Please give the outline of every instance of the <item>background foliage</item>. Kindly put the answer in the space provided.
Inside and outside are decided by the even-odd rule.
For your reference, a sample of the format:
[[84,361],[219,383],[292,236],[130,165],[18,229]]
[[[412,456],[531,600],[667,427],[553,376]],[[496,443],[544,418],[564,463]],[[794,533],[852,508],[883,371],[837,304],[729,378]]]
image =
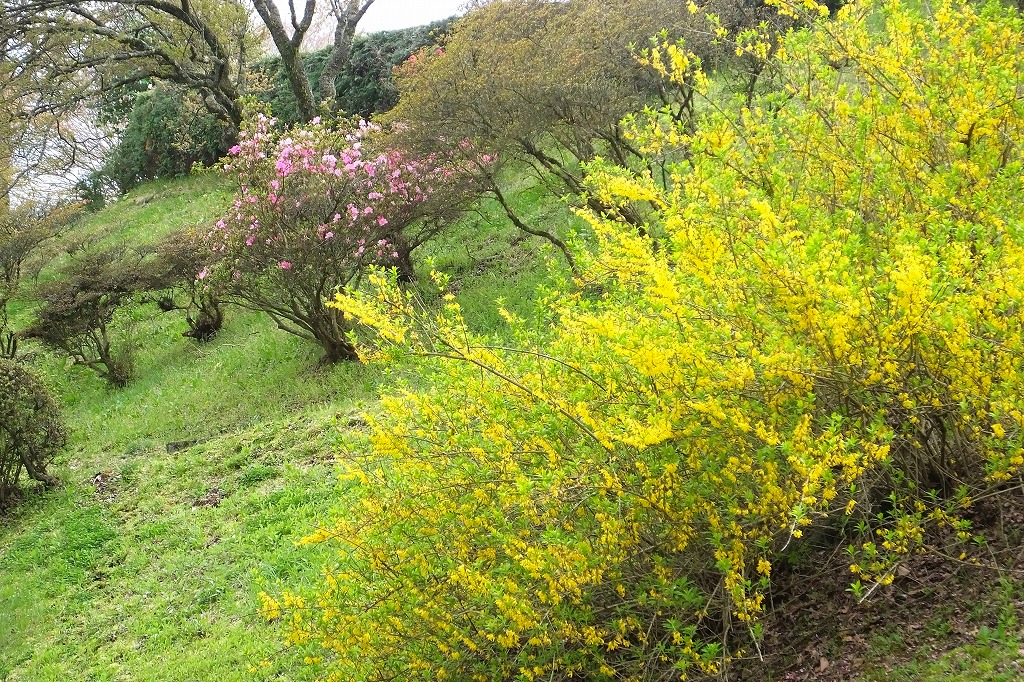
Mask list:
[[[388,111],[395,106],[398,97],[392,74],[393,69],[422,47],[439,39],[451,26],[453,20],[444,20],[421,26],[395,31],[382,31],[355,37],[349,62],[337,81],[338,109],[348,115],[368,118],[372,115]],[[254,65],[255,93],[261,101],[269,104],[273,115],[287,126],[302,121],[295,98],[286,78],[279,57],[267,57]],[[319,101],[318,80],[332,49],[329,47],[304,55],[303,60],[310,81],[313,85],[315,99]]]
[[167,83],[159,83],[151,89],[136,95],[126,124],[100,175],[114,183],[121,194],[127,192],[142,182],[160,178],[172,178],[187,175],[195,164],[210,165],[223,155],[227,148],[228,132],[223,122],[205,110],[195,96],[183,88]]

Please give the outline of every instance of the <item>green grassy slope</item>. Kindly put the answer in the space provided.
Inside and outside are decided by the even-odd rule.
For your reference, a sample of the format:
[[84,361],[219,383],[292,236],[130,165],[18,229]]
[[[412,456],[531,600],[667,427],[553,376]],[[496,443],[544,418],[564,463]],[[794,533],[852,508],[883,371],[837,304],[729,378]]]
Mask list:
[[[92,374],[36,347],[33,364],[61,398],[72,435],[69,452],[53,469],[65,483],[58,491],[35,495],[0,523],[0,680],[46,682],[89,680],[240,680],[277,678],[308,680],[302,661],[284,647],[279,630],[258,618],[259,591],[316,582],[325,559],[317,549],[293,544],[332,515],[340,464],[332,460],[346,426],[403,372],[359,365],[321,366],[318,348],[279,331],[262,315],[230,307],[224,330],[213,342],[202,345],[181,337],[185,321],[148,305],[127,310],[120,325],[137,342],[137,378],[124,390],[113,391]],[[484,206],[420,256],[450,273],[471,319],[483,328],[497,330],[503,322],[493,311],[493,299],[502,294],[510,308],[527,313],[544,270],[541,244],[520,239],[490,207]],[[99,240],[145,242],[182,227],[212,222],[231,195],[229,187],[212,176],[146,185],[84,222],[64,242]],[[33,304],[24,300],[17,306],[15,322],[27,324]],[[169,454],[167,443],[200,441]],[[561,206],[531,208],[539,219]],[[60,257],[39,278],[49,278]],[[524,190],[525,203],[536,199]]]

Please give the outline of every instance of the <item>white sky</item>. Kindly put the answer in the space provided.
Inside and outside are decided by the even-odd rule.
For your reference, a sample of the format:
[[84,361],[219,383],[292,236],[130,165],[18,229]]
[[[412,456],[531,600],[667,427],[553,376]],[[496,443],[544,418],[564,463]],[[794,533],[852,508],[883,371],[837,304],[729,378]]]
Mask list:
[[405,28],[422,25],[460,13],[460,8],[466,0],[376,0],[358,25],[358,30],[364,33]]

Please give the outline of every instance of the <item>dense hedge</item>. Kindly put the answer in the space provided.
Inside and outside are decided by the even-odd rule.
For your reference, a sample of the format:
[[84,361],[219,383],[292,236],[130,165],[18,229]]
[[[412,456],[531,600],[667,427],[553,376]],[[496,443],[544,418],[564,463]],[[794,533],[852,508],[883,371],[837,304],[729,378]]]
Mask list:
[[159,178],[169,178],[187,175],[195,163],[211,165],[227,150],[227,132],[223,123],[205,109],[194,94],[172,84],[160,83],[151,89],[135,95],[126,125],[116,145],[106,160],[103,170],[89,183],[83,183],[83,189],[98,188],[111,183],[123,194],[143,182]]

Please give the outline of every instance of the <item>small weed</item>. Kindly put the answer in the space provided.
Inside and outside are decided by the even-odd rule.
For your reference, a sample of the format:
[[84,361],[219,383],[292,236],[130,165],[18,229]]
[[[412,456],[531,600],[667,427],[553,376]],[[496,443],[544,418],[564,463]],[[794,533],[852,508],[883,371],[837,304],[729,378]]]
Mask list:
[[262,465],[254,465],[244,470],[238,480],[239,486],[244,488],[253,486],[261,482],[277,477],[281,473],[273,467]]
[[870,645],[872,650],[880,655],[887,655],[899,651],[905,647],[905,643],[903,635],[897,631],[875,633],[870,639]]

